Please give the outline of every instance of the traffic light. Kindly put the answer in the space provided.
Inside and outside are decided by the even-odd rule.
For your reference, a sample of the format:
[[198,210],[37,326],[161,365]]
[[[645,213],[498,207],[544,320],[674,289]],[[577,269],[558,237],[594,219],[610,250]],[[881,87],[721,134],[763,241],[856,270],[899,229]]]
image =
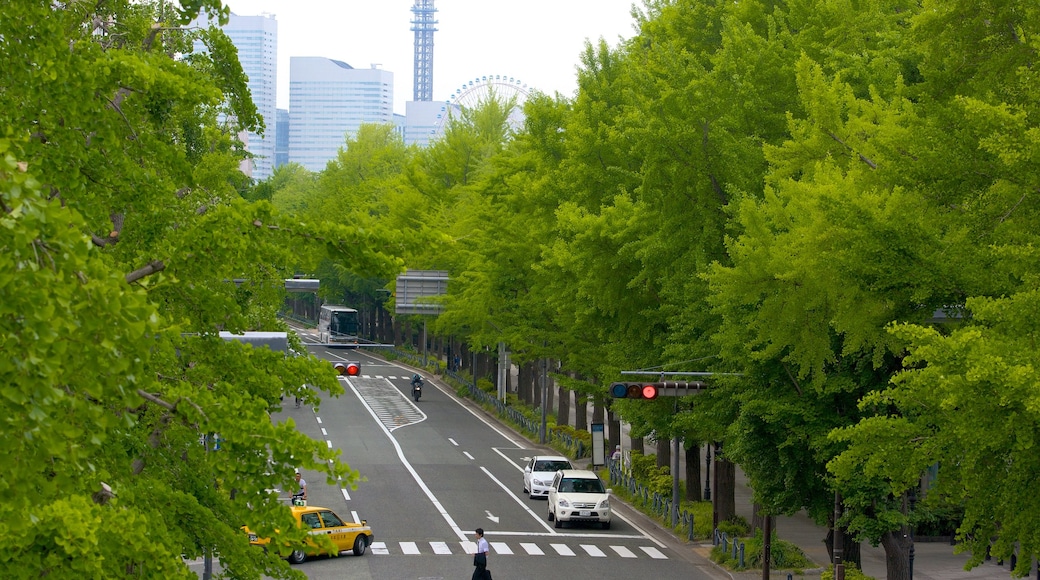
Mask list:
[[614,398],[640,399],[647,400],[657,399],[658,395],[657,383],[652,383],[618,382],[612,384],[610,388],[611,393]]
[[610,385],[610,394],[615,398],[620,398],[644,400],[652,400],[661,397],[679,397],[697,394],[706,388],[706,384],[698,381],[692,382],[682,382],[669,381],[665,382],[615,382]]
[[360,372],[360,362],[349,361],[347,362],[338,362],[334,363],[334,368],[339,375],[352,376],[358,376]]

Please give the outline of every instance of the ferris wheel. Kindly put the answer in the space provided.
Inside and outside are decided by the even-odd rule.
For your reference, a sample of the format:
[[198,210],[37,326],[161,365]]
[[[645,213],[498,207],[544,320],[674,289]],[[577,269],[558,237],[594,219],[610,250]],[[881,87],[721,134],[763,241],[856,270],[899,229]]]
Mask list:
[[465,82],[451,94],[445,102],[439,121],[441,128],[449,116],[458,118],[462,110],[475,108],[487,102],[493,97],[501,102],[508,102],[515,99],[515,106],[509,114],[508,121],[511,128],[518,131],[524,122],[523,105],[530,92],[528,86],[520,80],[507,75],[484,75]]

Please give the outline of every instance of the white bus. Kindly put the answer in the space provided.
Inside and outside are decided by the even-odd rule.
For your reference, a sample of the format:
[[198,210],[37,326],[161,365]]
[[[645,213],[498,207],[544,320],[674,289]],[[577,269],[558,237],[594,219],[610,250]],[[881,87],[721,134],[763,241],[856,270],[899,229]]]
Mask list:
[[357,310],[346,306],[330,305],[322,305],[320,310],[318,327],[319,337],[319,342],[323,344],[358,344],[359,319]]

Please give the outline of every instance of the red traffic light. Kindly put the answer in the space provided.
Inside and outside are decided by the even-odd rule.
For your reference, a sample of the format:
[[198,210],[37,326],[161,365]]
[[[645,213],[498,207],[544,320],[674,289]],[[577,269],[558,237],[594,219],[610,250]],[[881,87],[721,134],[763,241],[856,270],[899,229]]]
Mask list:
[[354,376],[358,376],[360,372],[360,362],[348,361],[350,362],[340,362],[334,363],[334,368],[339,375]]
[[642,399],[647,400],[658,398],[658,392],[657,385],[652,383],[631,383],[619,382],[617,383],[612,383],[610,387],[610,393],[615,398]]

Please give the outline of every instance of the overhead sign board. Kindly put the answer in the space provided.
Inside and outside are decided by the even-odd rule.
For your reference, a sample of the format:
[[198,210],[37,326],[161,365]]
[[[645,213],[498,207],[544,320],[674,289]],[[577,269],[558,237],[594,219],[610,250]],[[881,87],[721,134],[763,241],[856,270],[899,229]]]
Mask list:
[[436,301],[436,297],[447,294],[448,271],[432,270],[408,270],[403,274],[399,275],[396,280],[395,313],[399,315],[406,314],[437,314],[443,310],[443,305]]

